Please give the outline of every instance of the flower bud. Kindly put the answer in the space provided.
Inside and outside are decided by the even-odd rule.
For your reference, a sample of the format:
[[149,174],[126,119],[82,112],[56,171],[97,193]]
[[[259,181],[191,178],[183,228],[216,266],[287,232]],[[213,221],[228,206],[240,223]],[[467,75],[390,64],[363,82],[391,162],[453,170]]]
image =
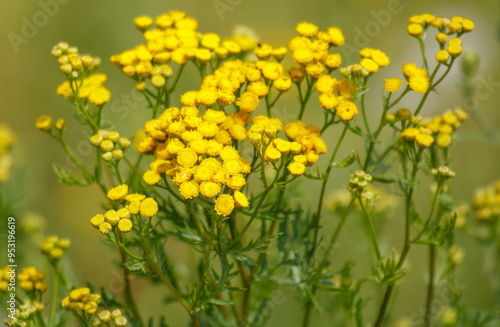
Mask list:
[[115,161],[118,161],[122,159],[123,157],[123,151],[121,149],[117,149],[112,152],[112,156]]
[[71,64],[65,64],[60,66],[61,71],[66,74],[71,74],[72,70],[72,68]]
[[104,140],[102,136],[98,134],[95,134],[90,138],[90,142],[93,146],[98,147],[101,145]]
[[64,131],[66,128],[66,123],[64,119],[59,119],[56,123],[55,125],[56,129],[60,131]]
[[48,131],[50,131],[52,127],[52,119],[51,117],[46,115],[43,115],[39,117],[36,122],[36,127],[41,130]]
[[399,120],[405,121],[411,119],[412,115],[411,111],[405,108],[404,108],[397,110],[396,114],[396,118]]
[[113,157],[112,152],[107,152],[103,154],[102,155],[103,160],[109,162],[111,161]]

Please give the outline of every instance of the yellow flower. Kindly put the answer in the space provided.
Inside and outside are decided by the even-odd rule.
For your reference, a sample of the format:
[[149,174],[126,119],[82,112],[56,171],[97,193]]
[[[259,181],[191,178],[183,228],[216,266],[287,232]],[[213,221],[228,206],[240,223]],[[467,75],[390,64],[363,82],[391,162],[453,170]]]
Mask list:
[[429,82],[427,78],[423,76],[413,76],[409,78],[409,85],[412,90],[418,93],[424,93],[428,90],[429,86]]
[[251,92],[244,92],[238,99],[235,104],[243,111],[247,112],[251,112],[255,110],[258,107],[259,103],[259,99],[257,95]]
[[256,81],[258,82],[253,82],[248,85],[246,90],[255,94],[261,98],[267,95],[269,90],[269,89],[265,83],[261,81]]
[[353,119],[358,113],[358,110],[356,106],[353,102],[347,101],[343,101],[337,106],[336,111],[336,113],[338,117],[344,121],[349,121]]
[[339,68],[342,63],[342,59],[340,54],[338,53],[334,53],[336,54],[328,54],[325,60],[325,65],[330,69],[334,69]]
[[90,94],[89,97],[89,101],[93,104],[97,106],[99,106],[109,102],[111,95],[111,94],[107,89],[103,87],[98,87],[100,88],[93,89]]
[[239,191],[235,191],[233,196],[235,203],[238,207],[247,207],[249,206],[249,202],[247,198],[243,193]]
[[302,65],[306,65],[311,62],[312,62],[314,58],[313,53],[311,50],[307,49],[298,49],[294,51],[293,52],[292,57],[294,61]]
[[212,90],[204,89],[205,90],[200,90],[197,95],[197,103],[201,104],[207,107],[211,106],[212,105],[217,101],[218,95],[216,91]]
[[325,109],[329,110],[334,108],[337,107],[340,102],[336,96],[332,94],[328,94],[324,93],[326,94],[321,94],[319,97],[319,102],[321,106]]
[[106,212],[104,216],[106,221],[113,226],[117,224],[120,219],[120,218],[115,210],[110,210]]
[[449,134],[442,133],[438,134],[436,141],[437,146],[441,148],[446,148],[450,146],[452,139],[451,135]]
[[185,168],[190,168],[194,167],[197,162],[198,158],[198,156],[193,150],[189,148],[185,148],[180,151],[179,152],[177,156],[177,161],[179,165]]
[[417,37],[418,36],[422,33],[423,30],[422,25],[413,23],[413,24],[408,25],[407,30],[410,35],[413,36]]
[[290,163],[287,168],[293,176],[299,176],[305,173],[305,167],[304,163],[295,161],[291,163]]
[[262,69],[262,74],[266,79],[274,81],[275,80],[280,77],[283,73],[283,67],[281,64],[273,62],[269,62],[264,65]]
[[123,199],[128,193],[128,185],[124,184],[123,184],[109,190],[107,193],[107,197],[112,200],[119,201]]
[[416,66],[416,64],[412,63],[409,63],[405,64],[402,71],[404,75],[408,78],[412,77],[413,76],[426,76],[427,74],[426,69],[422,69]]
[[472,31],[475,27],[475,25],[473,21],[469,19],[465,19],[461,21],[462,26],[462,30],[465,32],[469,32]]
[[156,75],[151,78],[151,83],[154,87],[159,89],[160,88],[164,87],[166,81],[164,77],[160,75]]
[[151,17],[147,16],[141,16],[134,19],[134,22],[137,28],[138,29],[142,31],[149,29],[149,27],[153,24],[153,20]]
[[231,214],[234,209],[235,202],[232,196],[231,196],[227,194],[221,194],[215,201],[215,211],[216,211],[218,215],[225,217]]
[[50,131],[52,127],[52,119],[50,116],[44,115],[38,118],[36,122],[36,127],[41,130]]
[[199,194],[199,187],[197,183],[193,181],[189,181],[182,183],[179,187],[179,191],[182,196],[186,199],[191,199],[198,196]]
[[422,148],[426,148],[430,147],[433,142],[434,142],[434,138],[430,135],[425,133],[421,133],[416,136],[416,141],[418,145]]
[[155,215],[158,211],[158,205],[156,201],[152,198],[147,198],[141,202],[140,207],[140,211],[141,215],[148,217],[151,217]]
[[296,28],[297,33],[301,35],[301,36],[310,37],[308,38],[312,37],[317,34],[318,30],[318,26],[308,22],[302,22],[297,25]]
[[283,47],[278,47],[280,48],[273,49],[272,54],[275,59],[279,61],[280,61],[284,58],[288,51],[287,48]]
[[273,49],[271,45],[267,44],[262,44],[255,48],[254,52],[259,59],[266,59],[270,57],[272,53]]
[[379,67],[373,60],[368,58],[363,58],[360,63],[362,67],[366,69],[369,73],[374,73],[378,71]]
[[441,50],[436,53],[436,60],[440,63],[446,63],[450,57],[450,53],[447,51],[445,50]]
[[208,198],[210,198],[214,197],[219,193],[221,189],[221,185],[217,183],[208,181],[210,182],[203,182],[200,187],[200,193],[204,196]]
[[161,179],[161,175],[157,172],[153,170],[149,170],[145,172],[143,176],[143,180],[149,185],[156,185]]
[[406,141],[412,141],[420,134],[420,130],[416,128],[407,128],[401,133],[401,137]]
[[306,72],[312,77],[316,79],[320,77],[325,69],[323,64],[320,62],[316,62],[312,63],[309,63],[306,67]]
[[107,222],[104,222],[99,225],[99,231],[103,234],[105,235],[110,233],[112,229],[112,225]]
[[327,33],[329,37],[329,42],[334,45],[336,46],[340,46],[344,44],[345,43],[345,39],[342,33],[341,29],[340,29],[337,27],[330,27],[329,29],[328,27]]
[[282,76],[275,80],[274,79],[273,85],[277,90],[281,92],[285,92],[289,90],[291,87],[292,81],[290,77]]
[[387,79],[383,79],[385,80],[384,87],[387,92],[392,93],[393,93],[399,90],[402,85],[402,80],[399,78],[389,78]]
[[94,216],[90,221],[93,227],[98,228],[99,228],[99,225],[105,221],[104,216],[102,214],[98,214]]

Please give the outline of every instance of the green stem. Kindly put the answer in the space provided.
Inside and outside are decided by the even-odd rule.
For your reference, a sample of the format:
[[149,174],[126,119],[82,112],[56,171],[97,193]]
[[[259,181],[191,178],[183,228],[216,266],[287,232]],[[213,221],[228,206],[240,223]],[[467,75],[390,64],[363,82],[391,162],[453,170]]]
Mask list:
[[59,275],[56,270],[59,270],[55,267],[59,264],[55,263],[54,265],[54,269],[56,272],[54,275],[54,286],[53,290],[52,301],[51,312],[49,322],[49,327],[53,327],[54,325],[56,313],[57,308],[59,303],[58,300],[58,293],[59,279]]
[[311,249],[309,253],[309,258],[313,257],[316,250],[319,230],[319,226],[323,204],[324,196],[325,196],[326,188],[330,175],[330,173],[333,168],[333,164],[341,144],[345,136],[349,125],[350,124],[346,123],[341,135],[332,154],[325,173],[323,177],[323,181],[321,189],[320,196],[316,213],[314,219],[313,223],[314,229],[313,243]]
[[[361,104],[361,108],[363,119],[365,125],[366,131],[369,137],[371,143],[373,137],[372,133],[371,133],[369,125],[368,120],[365,109],[365,94],[367,93],[363,93],[361,96],[360,102]],[[365,90],[368,79],[369,78],[365,78],[363,82],[362,89],[363,90]],[[382,117],[384,116],[383,114]]]
[[366,217],[368,223],[370,234],[370,236],[372,243],[374,249],[378,260],[380,261],[382,257],[379,248],[375,229],[374,227],[372,218],[366,207],[363,203],[361,196],[358,195],[357,197],[365,217]]
[[434,282],[436,254],[436,250],[435,245],[430,244],[429,247],[429,283],[427,291],[426,309],[425,316],[425,323],[424,327],[430,327],[432,322],[432,304],[434,293]]

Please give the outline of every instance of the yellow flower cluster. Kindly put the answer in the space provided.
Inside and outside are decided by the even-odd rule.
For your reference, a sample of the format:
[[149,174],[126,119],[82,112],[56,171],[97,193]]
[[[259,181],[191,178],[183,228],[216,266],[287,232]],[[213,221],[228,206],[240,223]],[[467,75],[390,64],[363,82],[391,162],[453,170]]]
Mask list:
[[15,280],[15,272],[16,271],[11,268],[7,267],[3,269],[0,269],[0,292],[7,292],[9,287],[9,283],[11,282],[13,284]]
[[340,54],[329,54],[329,48],[343,45],[345,40],[341,30],[336,27],[330,27],[325,31],[319,31],[318,27],[312,23],[302,22],[295,27],[299,35],[290,40],[288,47],[292,53],[292,57],[294,61],[304,68],[308,75],[314,78],[318,78],[327,67],[330,71],[339,67],[341,63]]
[[[200,194],[207,198],[212,198],[218,195],[224,185],[234,192],[240,191],[246,183],[244,175],[250,173],[250,164],[240,156],[238,151],[230,144],[234,141],[243,141],[246,137],[245,125],[249,122],[250,116],[245,111],[235,112],[229,117],[222,111],[207,109],[201,117],[197,107],[186,105],[195,103],[188,103],[188,95],[184,94],[181,100],[186,107],[180,108],[169,108],[157,119],[146,123],[145,128],[146,137],[138,144],[140,153],[154,153],[156,160],[150,164],[150,169],[143,176],[146,183],[153,185],[160,182],[162,173],[168,175],[179,188],[181,195],[187,199],[195,198]],[[244,206],[248,203],[242,194],[238,194],[234,199],[237,205]],[[230,206],[226,206],[226,210],[216,210],[226,216],[231,213]]]
[[119,133],[115,131],[100,130],[97,134],[93,135],[90,139],[90,142],[93,146],[98,147],[103,151],[102,157],[105,161],[109,161],[113,160],[118,161],[123,158],[123,152],[130,147],[131,143],[127,138],[120,137]]
[[108,234],[112,231],[117,231],[125,233],[130,231],[133,226],[132,218],[131,215],[139,215],[147,217],[153,217],[158,211],[158,203],[152,198],[148,198],[144,195],[138,194],[128,194],[128,186],[123,184],[109,190],[107,196],[110,200],[123,202],[124,201],[127,203],[124,208],[117,210],[109,210],[104,214],[97,214],[90,220],[91,224],[103,234]]
[[0,183],[6,182],[9,178],[10,174],[10,170],[12,165],[12,157],[9,152],[11,146],[16,140],[16,135],[6,124],[2,123],[0,125]]
[[197,30],[198,22],[193,18],[180,11],[171,11],[155,18],[154,23],[157,28],[150,29],[153,24],[153,19],[147,16],[137,17],[134,21],[136,26],[143,34],[146,44],[142,44],[111,57],[111,61],[117,65],[126,75],[136,80],[136,88],[142,92],[146,87],[145,79],[150,79],[153,86],[157,88],[164,87],[167,79],[173,76],[173,72],[168,63],[173,62],[179,65],[183,65],[192,60],[196,63],[202,65],[206,64],[214,57],[221,59],[235,57],[243,51],[251,50],[254,46],[254,42],[242,36],[222,41],[221,37],[213,33],[200,34]]
[[[440,49],[436,54],[436,60],[440,63],[446,64],[450,57],[458,57],[462,52],[461,41],[460,36],[465,33],[472,31],[476,26],[472,20],[458,16],[454,16],[450,18],[444,17],[436,17],[427,13],[420,15],[415,15],[409,18],[410,22],[407,29],[409,34],[418,38],[420,38],[424,31],[426,31],[428,27],[435,27],[438,31],[436,38],[440,45]],[[455,36],[449,40],[448,40],[448,36]],[[447,42],[447,48],[443,47]]]
[[407,142],[413,143],[415,140],[419,147],[423,148],[427,148],[431,146],[435,139],[431,136],[432,132],[429,130],[422,127],[420,128],[411,127],[405,129],[401,134],[401,138]]
[[72,311],[75,315],[82,316],[86,320],[97,312],[98,308],[98,305],[101,300],[101,294],[95,293],[91,293],[90,288],[81,288],[72,290],[68,296],[64,297],[61,303],[62,307],[67,311]]
[[430,119],[425,120],[424,119],[420,125],[424,128],[431,131],[436,140],[436,144],[441,148],[448,148],[451,144],[453,140],[453,135],[456,130],[467,117],[467,113],[461,109],[456,109],[454,110],[448,110],[441,116],[434,117]]
[[[292,144],[295,149],[291,152],[301,153],[294,157],[294,162],[298,162],[307,165],[313,165],[319,158],[319,154],[323,154],[327,152],[327,147],[325,142],[320,136],[320,131],[318,127],[311,125],[307,126],[301,121],[300,121],[287,124],[284,129],[285,133],[289,139],[293,141]],[[294,143],[300,144],[300,148],[296,145]]]
[[42,253],[48,256],[52,260],[56,260],[60,259],[69,248],[71,244],[70,240],[65,238],[61,239],[57,236],[48,236],[45,240],[40,247]]
[[19,287],[23,290],[28,293],[36,292],[43,293],[47,290],[47,284],[43,282],[44,274],[36,269],[35,267],[31,266],[22,269],[21,273],[17,274],[17,278],[19,282]]
[[478,220],[483,221],[487,221],[491,220],[496,219],[500,216],[500,179],[488,186],[476,189],[473,196],[473,205],[476,212],[476,216]]
[[57,58],[61,71],[66,75],[68,80],[61,84],[57,89],[57,93],[63,97],[67,98],[78,97],[84,101],[88,101],[96,106],[100,106],[110,101],[111,93],[105,88],[106,74],[96,74],[95,71],[100,63],[100,59],[86,55],[79,55],[77,47],[71,47],[66,43],[60,43],[52,49],[52,55]]
[[429,87],[429,80],[427,76],[427,70],[424,68],[419,68],[416,64],[412,63],[406,63],[403,68],[402,71],[406,79],[409,86],[414,92],[421,93],[426,93]]

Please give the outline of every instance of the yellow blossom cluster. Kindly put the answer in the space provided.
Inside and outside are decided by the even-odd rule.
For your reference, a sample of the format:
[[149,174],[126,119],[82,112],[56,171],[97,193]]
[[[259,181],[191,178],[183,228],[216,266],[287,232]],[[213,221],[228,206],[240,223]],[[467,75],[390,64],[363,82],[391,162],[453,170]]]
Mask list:
[[320,136],[320,131],[318,127],[312,125],[306,126],[302,121],[298,121],[287,124],[284,129],[285,133],[289,139],[293,141],[292,144],[297,142],[300,146],[300,150],[296,147],[296,152],[301,154],[293,158],[295,162],[299,162],[305,165],[313,165],[319,158],[319,154],[323,154],[327,152],[327,147],[325,142]]
[[406,79],[409,86],[414,92],[421,93],[426,93],[429,87],[429,80],[427,76],[427,70],[424,68],[419,68],[416,64],[412,63],[406,63],[403,68],[402,71]]
[[103,151],[102,157],[105,161],[109,161],[113,160],[118,161],[123,158],[123,152],[130,147],[131,143],[127,138],[121,137],[119,133],[115,131],[101,130],[90,138],[90,143],[94,146],[99,148]]
[[21,273],[18,274],[17,277],[19,284],[18,284],[21,289],[28,293],[36,292],[43,293],[47,290],[47,284],[43,282],[44,278],[44,274],[40,271],[38,271],[34,266],[30,266],[22,269]]
[[[247,132],[244,126],[249,122],[250,116],[245,111],[235,112],[229,117],[222,111],[207,109],[202,116],[196,106],[186,106],[181,109],[175,108],[168,108],[158,119],[147,122],[145,128],[146,137],[138,144],[139,151],[143,153],[154,153],[156,160],[150,164],[150,169],[142,176],[147,184],[154,185],[160,182],[162,174],[170,177],[179,188],[181,195],[186,199],[196,198],[200,194],[207,198],[212,198],[218,195],[223,187],[227,186],[234,194],[233,205],[248,206],[245,196],[236,192],[240,191],[246,183],[244,175],[250,173],[250,165],[231,144],[233,140],[242,142],[246,137]],[[220,214],[227,217],[232,211],[229,199],[224,202],[216,201],[216,207],[222,207],[226,202],[225,210],[216,210]],[[181,100],[185,105],[189,105],[186,94]]]
[[451,144],[453,140],[453,135],[456,130],[467,117],[467,113],[463,109],[447,110],[443,115],[423,120],[420,125],[424,128],[431,131],[436,140],[436,144],[441,148],[448,148]]
[[67,311],[70,311],[77,315],[84,317],[89,317],[86,315],[94,315],[98,309],[98,305],[101,300],[101,294],[95,293],[91,293],[90,288],[80,288],[72,290],[68,296],[64,297],[61,303],[62,307]]
[[13,285],[15,281],[15,270],[11,268],[7,267],[3,269],[0,269],[0,292],[7,292],[9,287],[9,283]]
[[118,210],[109,210],[104,214],[97,214],[90,220],[91,224],[103,234],[108,234],[112,231],[118,231],[124,233],[129,232],[133,226],[133,222],[132,215],[140,215],[146,217],[153,217],[158,211],[158,204],[154,199],[141,194],[128,194],[128,186],[124,184],[113,188],[108,191],[107,196],[110,200],[122,202],[126,203],[124,207]]
[[[185,12],[172,10],[153,19],[147,16],[137,17],[134,21],[136,26],[143,34],[146,44],[142,44],[111,57],[111,61],[117,65],[126,75],[136,80],[136,87],[140,92],[146,89],[146,80],[150,79],[153,86],[157,88],[164,87],[167,79],[173,76],[173,71],[169,64],[173,62],[179,65],[183,65],[192,60],[197,64],[205,65],[214,57],[221,59],[234,57],[245,51],[251,50],[256,44],[248,38],[241,36],[226,40],[222,40],[220,36],[214,33],[201,34],[197,31],[198,23],[194,18],[187,16]],[[155,28],[151,28],[154,22]]]
[[40,247],[42,253],[46,255],[52,260],[56,260],[60,259],[69,248],[71,244],[70,240],[65,238],[59,239],[59,236],[48,236],[45,240]]
[[2,123],[0,125],[0,183],[6,182],[9,178],[10,174],[10,170],[12,165],[12,157],[9,151],[12,145],[16,140],[16,135],[6,124]]
[[365,48],[360,51],[361,59],[360,65],[370,73],[368,74],[373,74],[379,70],[379,68],[389,65],[390,61],[389,57],[385,53],[378,49],[369,48]]
[[405,141],[411,143],[416,142],[419,147],[424,148],[428,148],[434,143],[434,139],[432,135],[432,131],[423,127],[418,128],[416,127],[409,127],[404,130],[401,134],[401,138]]
[[109,101],[111,95],[108,89],[105,88],[104,84],[107,78],[105,74],[94,73],[100,63],[100,59],[86,55],[79,55],[77,47],[71,47],[66,43],[61,42],[52,49],[52,54],[58,61],[61,70],[66,76],[68,80],[62,83],[57,89],[57,94],[63,97],[68,98],[76,97],[86,102],[87,101],[97,106],[101,106]]
[[[427,30],[428,27],[436,28],[438,31],[436,39],[440,45],[440,49],[436,54],[436,60],[440,63],[446,64],[451,57],[453,58],[457,57],[462,53],[462,49],[460,36],[465,33],[472,31],[476,26],[472,20],[458,16],[452,16],[451,18],[443,17],[436,17],[433,15],[427,13],[425,14],[411,16],[409,20],[410,22],[407,29],[409,34],[418,38],[422,37],[423,32]],[[445,43],[448,46],[445,48]],[[448,40],[451,35],[452,38]]]
[[476,216],[478,220],[483,221],[490,221],[496,219],[500,216],[500,179],[490,185],[476,189],[473,196],[473,205],[476,212]]

